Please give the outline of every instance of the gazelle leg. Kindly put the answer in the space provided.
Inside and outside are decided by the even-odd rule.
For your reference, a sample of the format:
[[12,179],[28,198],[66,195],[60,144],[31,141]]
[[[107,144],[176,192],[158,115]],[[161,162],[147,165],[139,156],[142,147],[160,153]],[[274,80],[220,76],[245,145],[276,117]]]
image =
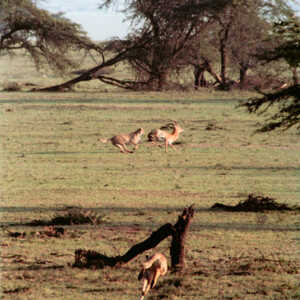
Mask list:
[[153,141],[151,143],[152,145],[161,147],[161,145]]
[[124,143],[123,145],[122,145],[124,150],[128,153],[135,153],[132,151],[128,150],[128,149]]
[[156,284],[160,274],[159,273],[158,271],[155,275],[151,284],[151,288],[153,288]]
[[169,145],[173,148],[171,149],[174,149],[176,152],[176,147],[172,144]]
[[126,152],[123,147],[122,145],[118,144],[114,145],[119,148],[121,153],[125,153]]
[[142,297],[143,297],[149,292],[150,288],[150,283],[146,278],[144,281],[142,292]]

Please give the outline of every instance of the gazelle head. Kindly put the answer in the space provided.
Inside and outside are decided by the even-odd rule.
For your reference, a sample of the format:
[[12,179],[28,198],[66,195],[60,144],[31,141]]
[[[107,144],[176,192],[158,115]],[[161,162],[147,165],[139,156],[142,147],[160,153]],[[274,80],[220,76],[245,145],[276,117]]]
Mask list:
[[170,122],[160,128],[161,129],[169,129],[180,128],[182,129],[178,124],[176,121],[171,121],[173,122]]
[[185,130],[182,128],[181,128],[177,122],[178,121],[172,121],[161,127],[160,128],[161,130],[172,129],[174,132],[175,130],[179,133],[181,133]]
[[173,123],[174,129],[175,129],[179,132],[177,133],[181,133],[184,132],[184,129],[178,125],[180,124],[176,123],[178,122],[176,121],[171,122]]

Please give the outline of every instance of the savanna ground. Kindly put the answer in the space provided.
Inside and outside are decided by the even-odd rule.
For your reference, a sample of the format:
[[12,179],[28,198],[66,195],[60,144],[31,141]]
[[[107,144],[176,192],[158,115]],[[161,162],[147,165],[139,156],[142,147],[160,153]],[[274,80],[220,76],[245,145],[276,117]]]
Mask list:
[[[208,209],[216,202],[232,205],[246,199],[249,194],[266,195],[290,206],[299,205],[300,183],[299,134],[293,130],[281,133],[253,134],[261,118],[249,115],[236,107],[240,100],[250,95],[237,92],[225,93],[211,91],[160,93],[130,93],[107,88],[96,83],[80,84],[76,92],[56,94],[17,92],[0,92],[1,182],[1,277],[2,299],[138,299],[142,285],[137,280],[140,264],[144,259],[144,254],[120,268],[93,270],[73,268],[75,250],[80,248],[93,250],[111,256],[124,254],[132,245],[142,241],[166,222],[175,223],[183,208],[194,203],[196,212],[186,242],[186,268],[183,274],[168,273],[150,293],[147,299],[300,299],[300,212],[215,212]],[[101,137],[108,137],[121,132],[130,132],[142,126],[146,132],[176,119],[185,130],[174,150],[165,155],[162,148],[150,146],[145,138],[136,153],[125,155],[109,144],[105,145],[96,141]],[[55,77],[45,77],[33,70],[29,62],[20,56],[11,61],[1,57],[0,84],[5,85],[10,80],[50,85],[55,82]],[[98,221],[92,224],[63,226],[65,233],[57,238],[43,234],[44,226],[27,226],[35,220],[47,221],[57,216],[65,215],[74,208]],[[169,255],[170,239],[158,245],[157,250]],[[12,237],[13,233],[22,233],[17,237]],[[23,69],[18,68],[21,60]]]

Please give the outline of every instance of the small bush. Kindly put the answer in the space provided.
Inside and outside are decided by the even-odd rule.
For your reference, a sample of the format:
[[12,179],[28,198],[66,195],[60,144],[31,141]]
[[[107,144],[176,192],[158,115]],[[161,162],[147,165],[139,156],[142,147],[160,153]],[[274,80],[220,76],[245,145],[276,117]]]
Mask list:
[[235,211],[244,212],[252,212],[277,211],[282,211],[299,210],[299,208],[297,207],[292,208],[288,206],[285,204],[278,203],[275,199],[268,197],[262,196],[258,196],[251,194],[249,194],[247,199],[243,201],[241,201],[236,205],[235,206],[229,205],[225,205],[221,203],[215,203],[211,208],[211,210],[217,210],[230,211],[237,212]]
[[71,210],[66,212],[62,215],[58,215],[53,217],[50,221],[36,220],[32,221],[27,225],[36,226],[40,226],[61,225],[72,225],[89,224],[96,225],[101,223],[104,216],[100,216],[96,214],[96,213],[89,210],[79,209],[73,209]]
[[12,92],[16,91],[20,91],[21,89],[21,85],[19,83],[15,82],[6,82],[8,83],[4,83],[3,87],[3,91]]

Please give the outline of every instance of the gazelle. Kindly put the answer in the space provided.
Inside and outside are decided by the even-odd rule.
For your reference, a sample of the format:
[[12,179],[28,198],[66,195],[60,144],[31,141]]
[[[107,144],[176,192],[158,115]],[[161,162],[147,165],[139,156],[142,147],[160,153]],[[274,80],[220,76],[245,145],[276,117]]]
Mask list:
[[159,277],[159,276],[164,275],[167,273],[168,266],[167,265],[167,260],[165,256],[163,254],[159,253],[155,253],[152,257],[142,264],[142,269],[139,274],[138,276],[138,280],[144,279],[142,293],[140,300],[143,300],[145,296],[149,291],[149,290],[155,286]]
[[[150,141],[154,144],[160,146],[162,146],[157,144],[157,142],[164,141],[165,145],[165,152],[167,152],[168,146],[169,145],[175,150],[173,143],[179,138],[179,134],[183,132],[184,131],[175,120],[171,123],[169,123],[165,126],[158,129],[153,129],[148,135],[148,141]],[[171,126],[173,128],[171,133],[168,132],[164,130],[161,129],[164,128],[169,127]]]

